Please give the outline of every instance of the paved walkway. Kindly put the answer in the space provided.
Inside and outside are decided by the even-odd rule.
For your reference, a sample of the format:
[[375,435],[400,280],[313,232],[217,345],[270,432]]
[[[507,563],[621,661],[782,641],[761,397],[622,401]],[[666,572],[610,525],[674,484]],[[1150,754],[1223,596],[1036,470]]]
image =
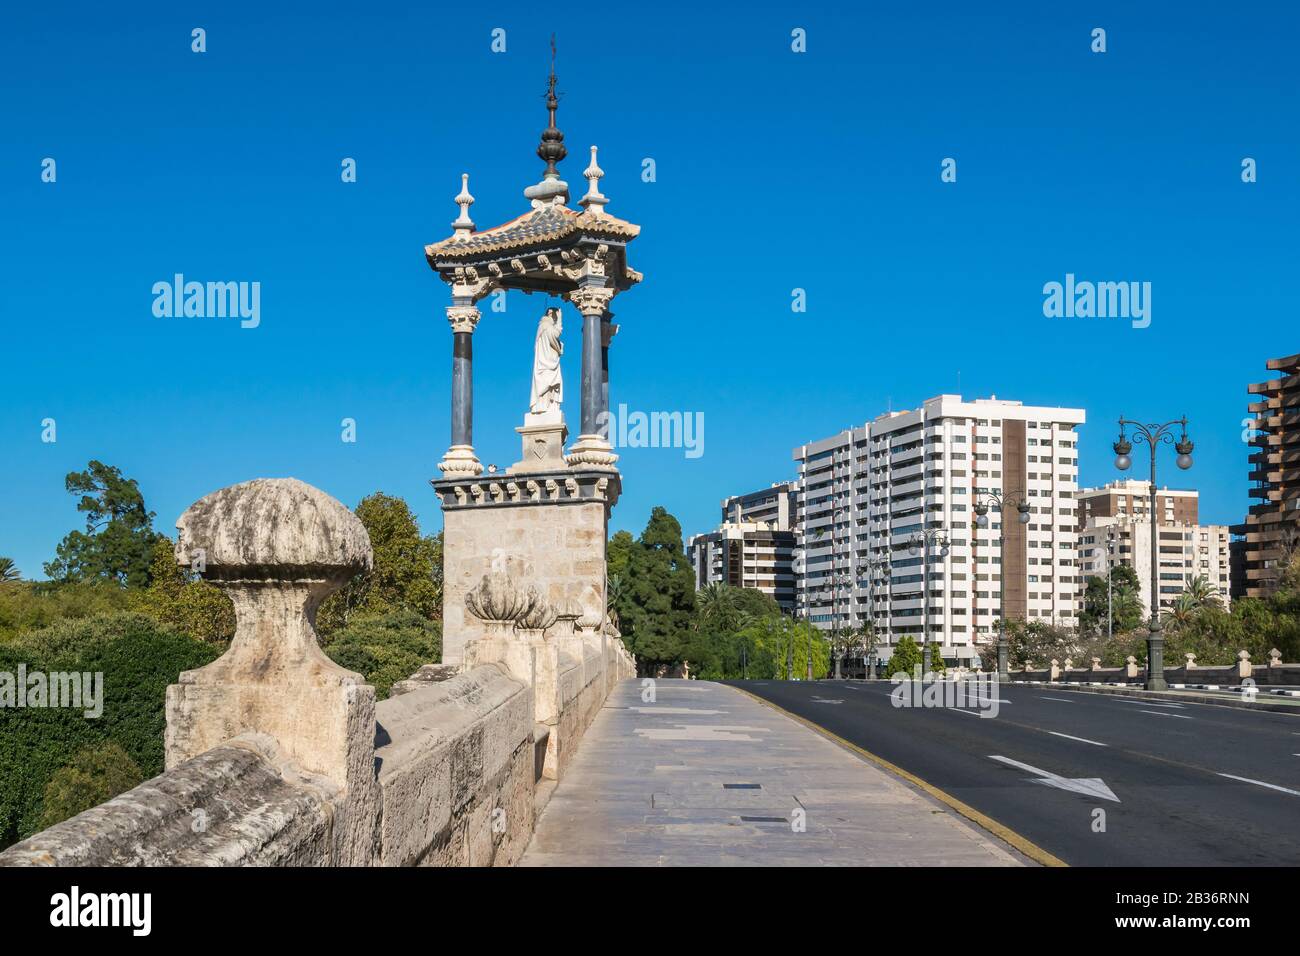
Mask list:
[[1024,859],[937,802],[783,714],[730,687],[709,682],[658,679],[655,703],[642,702],[640,680],[625,680],[614,690],[579,746],[575,759],[544,809],[521,866],[822,865],[977,866],[1020,865]]

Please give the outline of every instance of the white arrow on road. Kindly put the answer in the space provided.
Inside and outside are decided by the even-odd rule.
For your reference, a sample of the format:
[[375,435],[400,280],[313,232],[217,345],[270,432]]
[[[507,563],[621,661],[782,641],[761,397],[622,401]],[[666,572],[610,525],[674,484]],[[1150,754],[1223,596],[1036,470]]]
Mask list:
[[1117,802],[1122,802],[1100,778],[1065,778],[1004,756],[989,755],[991,759],[1013,766],[1036,775],[1034,781],[1049,786],[1101,799]]

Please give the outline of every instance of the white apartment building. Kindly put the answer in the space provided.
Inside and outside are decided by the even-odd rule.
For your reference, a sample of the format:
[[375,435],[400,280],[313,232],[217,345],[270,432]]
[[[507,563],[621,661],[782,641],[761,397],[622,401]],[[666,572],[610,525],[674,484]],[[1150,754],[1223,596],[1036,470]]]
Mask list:
[[[895,412],[793,450],[799,473],[796,526],[799,545],[794,562],[799,613],[824,628],[874,622],[881,657],[886,660],[898,638],[909,633],[920,643],[928,619],[928,632],[949,661],[970,662],[995,632],[1002,574],[999,546],[1002,518],[996,506],[989,512],[989,528],[976,528],[975,506],[991,494],[1022,494],[1031,511],[1028,524],[1018,523],[1014,503],[1008,505],[1006,613],[1009,619],[1043,620],[1074,627],[1082,582],[1077,565],[1078,540],[1075,515],[1078,468],[1076,430],[1087,419],[1082,409],[1040,407],[994,398],[965,401],[958,395],[939,395],[911,411]],[[925,568],[917,538],[925,528],[947,540],[947,555],[936,548],[930,552],[928,601],[921,594]]]
[[687,553],[695,572],[696,590],[710,583],[722,583],[759,590],[771,596],[786,613],[794,614],[796,609],[793,555],[795,544],[793,529],[795,486],[794,482],[783,482],[759,491],[724,499],[722,503],[722,523],[715,531],[690,537],[687,543]]
[[[1079,567],[1084,578],[1106,575],[1108,548],[1113,548],[1111,563],[1132,566],[1138,578],[1144,617],[1151,613],[1151,557],[1150,482],[1138,480],[1123,480],[1079,492],[1077,500],[1080,529]],[[1230,528],[1220,525],[1198,524],[1198,494],[1195,490],[1157,489],[1156,524],[1158,531],[1160,608],[1164,611],[1170,609],[1190,578],[1201,576],[1217,589],[1225,607],[1229,606],[1231,585]],[[1110,529],[1114,529],[1114,544],[1109,541]],[[1079,592],[1082,612],[1083,589]]]

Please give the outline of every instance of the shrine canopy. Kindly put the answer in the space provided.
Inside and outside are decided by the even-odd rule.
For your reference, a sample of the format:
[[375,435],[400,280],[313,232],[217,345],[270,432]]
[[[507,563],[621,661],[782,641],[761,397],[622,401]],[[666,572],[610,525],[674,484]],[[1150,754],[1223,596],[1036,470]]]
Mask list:
[[558,102],[553,71],[547,97],[550,123],[544,131],[536,154],[547,163],[541,181],[523,191],[533,208],[506,223],[479,232],[470,218],[469,207],[475,202],[468,189],[468,174],[462,174],[462,190],[455,200],[461,210],[450,237],[425,247],[427,262],[451,288],[458,301],[475,301],[501,288],[567,297],[580,286],[600,285],[616,294],[641,281],[642,276],[626,264],[626,244],[639,234],[640,227],[605,211],[609,199],[600,193],[599,182],[604,174],[597,164],[597,146],[591,146],[591,163],[584,172],[589,188],[575,209],[569,207],[569,186],[560,178],[557,165],[567,154],[555,119]]

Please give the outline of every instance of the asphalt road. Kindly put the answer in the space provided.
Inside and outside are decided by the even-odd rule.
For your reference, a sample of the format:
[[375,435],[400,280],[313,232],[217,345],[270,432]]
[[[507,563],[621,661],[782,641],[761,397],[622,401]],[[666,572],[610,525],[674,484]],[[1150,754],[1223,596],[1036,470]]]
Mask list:
[[[1190,703],[1175,703],[1020,686],[1002,690],[996,717],[979,717],[979,708],[894,707],[890,681],[729,681],[902,768],[1007,827],[1071,865],[1198,866],[1300,865],[1300,717]],[[1096,809],[1104,810],[1104,830],[1100,830]]]

